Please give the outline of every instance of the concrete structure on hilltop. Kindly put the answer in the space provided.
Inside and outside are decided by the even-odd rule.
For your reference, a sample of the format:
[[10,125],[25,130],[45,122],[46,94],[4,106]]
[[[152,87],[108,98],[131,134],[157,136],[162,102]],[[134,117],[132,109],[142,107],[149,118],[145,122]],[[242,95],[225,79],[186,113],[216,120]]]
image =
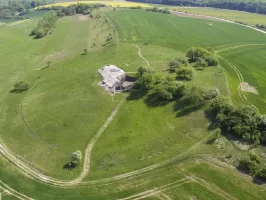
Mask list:
[[125,71],[121,69],[114,65],[107,65],[102,68],[98,70],[99,73],[102,77],[102,81],[100,85],[110,92],[114,92],[114,94],[117,90],[117,92],[125,90],[131,89],[134,84],[135,83],[131,81],[127,81],[127,77]]

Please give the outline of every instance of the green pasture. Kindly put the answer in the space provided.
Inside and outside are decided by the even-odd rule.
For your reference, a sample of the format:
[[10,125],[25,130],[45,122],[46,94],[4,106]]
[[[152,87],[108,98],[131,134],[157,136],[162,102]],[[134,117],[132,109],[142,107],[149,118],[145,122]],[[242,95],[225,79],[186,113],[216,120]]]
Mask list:
[[[12,188],[35,199],[114,199],[125,198],[149,190],[170,184],[176,187],[166,189],[165,195],[173,199],[221,199],[232,197],[240,199],[265,199],[265,192],[263,187],[255,185],[251,180],[234,169],[228,170],[229,167],[219,167],[211,158],[224,157],[230,152],[235,160],[247,152],[237,151],[227,139],[223,148],[209,142],[215,136],[209,128],[209,122],[205,116],[204,110],[188,111],[184,110],[185,104],[178,103],[158,104],[147,96],[137,97],[128,93],[118,94],[113,98],[96,84],[101,80],[96,70],[107,64],[114,64],[122,68],[127,72],[135,72],[139,66],[147,67],[147,63],[139,56],[137,45],[141,48],[141,55],[149,61],[150,66],[157,73],[166,75],[168,62],[177,57],[184,56],[187,49],[192,46],[211,47],[237,67],[246,81],[258,88],[259,95],[247,94],[248,103],[256,105],[260,110],[265,111],[265,80],[263,60],[264,47],[254,45],[266,43],[266,35],[248,28],[227,23],[196,19],[183,18],[171,15],[134,10],[123,9],[114,11],[110,9],[101,9],[94,12],[95,18],[84,19],[80,15],[64,17],[59,19],[52,33],[41,39],[35,39],[28,34],[37,23],[38,17],[8,26],[0,26],[0,73],[0,139],[8,148],[22,160],[33,165],[45,174],[60,179],[73,179],[81,173],[82,164],[71,171],[64,170],[63,166],[69,162],[71,153],[80,149],[83,154],[87,145],[122,99],[126,98],[116,116],[96,143],[92,152],[91,169],[82,186],[63,188],[53,187],[34,180],[22,174],[15,167],[0,156],[0,166],[1,180]],[[218,88],[221,94],[230,96],[235,104],[242,104],[237,92],[238,80],[236,74],[225,62],[221,61],[220,66],[199,71],[195,70],[193,80],[189,84],[200,86],[205,89]],[[168,164],[136,176],[115,181],[104,182],[103,178],[108,178],[165,161],[176,157]],[[13,86],[19,80],[26,80],[30,86],[27,91],[19,93],[12,92]],[[180,185],[173,182],[190,177],[200,177]],[[110,33],[114,36],[112,41],[106,45],[106,39]],[[204,156],[210,159],[210,164],[201,163]],[[152,194],[147,199],[163,198]],[[190,153],[184,153],[197,144]],[[253,45],[239,48],[233,48],[249,44]],[[6,195],[2,199],[14,198]],[[88,49],[88,53],[84,55],[84,49]]]
[[252,26],[254,26],[257,24],[261,24],[265,25],[266,23],[266,16],[261,14],[251,13],[241,11],[237,11],[222,9],[213,8],[195,7],[185,7],[171,6],[167,6],[168,9],[175,10],[177,11],[190,13],[204,15],[216,17],[232,21],[240,21]]

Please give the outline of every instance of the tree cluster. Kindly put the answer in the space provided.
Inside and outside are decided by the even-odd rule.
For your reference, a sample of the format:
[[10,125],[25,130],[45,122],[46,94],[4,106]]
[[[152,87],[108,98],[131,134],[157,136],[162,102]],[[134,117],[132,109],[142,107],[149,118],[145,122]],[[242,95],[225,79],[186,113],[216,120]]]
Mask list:
[[[190,7],[188,6],[195,7],[210,7],[223,9],[236,10],[249,12],[253,13],[266,14],[266,3],[265,1],[255,0],[211,0],[213,1],[199,0],[195,1],[195,0],[148,0],[134,0],[136,2],[149,3],[161,4],[168,5],[185,6]],[[129,0],[129,1],[133,1],[133,0]]]
[[206,49],[199,47],[192,47],[188,49],[186,56],[187,57],[189,62],[192,63],[196,63],[196,65],[194,66],[200,67],[213,66],[217,66],[218,64],[218,59],[215,54],[213,50],[209,48],[210,49]]
[[145,9],[146,11],[157,12],[168,14],[170,14],[170,11],[167,9],[162,9],[155,7],[151,8],[147,8]]
[[178,57],[180,58],[175,58],[177,59],[171,60],[168,64],[169,72],[173,73],[177,71],[176,70],[183,66],[186,67],[188,65],[188,61],[186,57]]
[[248,158],[244,159],[239,161],[238,166],[237,166],[239,170],[243,171],[247,173],[264,181],[266,181],[266,166],[264,166],[262,161],[257,155],[253,154],[249,154]]
[[261,143],[266,145],[266,117],[258,113],[257,109],[253,106],[236,107],[230,104],[228,100],[224,97],[219,97],[214,99],[210,105],[210,110],[214,116],[217,126],[221,128],[222,132],[226,134],[230,134],[243,140],[252,143],[256,145]]
[[10,19],[15,18],[19,19],[23,18],[22,16],[31,11],[29,10],[32,8],[50,3],[51,2],[49,2],[45,0],[33,1],[28,1],[24,0],[22,1],[8,1],[7,4],[2,4],[4,5],[0,6],[0,18],[6,19]]
[[32,30],[31,35],[34,35],[36,39],[37,38],[41,38],[47,35],[55,26],[55,24],[58,18],[57,15],[56,11],[49,11],[40,19],[36,27]]

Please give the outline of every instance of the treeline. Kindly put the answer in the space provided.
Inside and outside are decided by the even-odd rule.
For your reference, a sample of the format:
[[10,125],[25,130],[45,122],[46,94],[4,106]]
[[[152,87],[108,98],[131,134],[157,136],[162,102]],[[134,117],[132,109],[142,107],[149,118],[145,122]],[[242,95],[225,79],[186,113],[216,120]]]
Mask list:
[[19,19],[23,18],[22,16],[27,13],[30,12],[30,9],[40,6],[55,2],[53,0],[49,1],[45,0],[33,1],[28,1],[24,0],[26,1],[9,1],[1,6],[0,7],[0,18],[7,19],[17,18]]
[[58,18],[57,16],[57,12],[55,11],[49,11],[40,19],[37,25],[32,31],[30,35],[36,36],[34,37],[37,38],[41,38],[48,34],[49,33],[51,33],[52,29],[55,28],[55,24]]
[[133,0],[131,1],[146,3],[151,3],[169,5],[181,6],[202,7],[210,7],[224,9],[236,10],[249,12],[253,13],[266,14],[266,3],[265,1],[253,0],[214,0],[210,1],[202,0]]
[[76,3],[78,4],[73,4],[66,7],[61,6],[57,6],[45,7],[38,8],[38,10],[55,10],[57,13],[58,17],[61,17],[66,15],[69,16],[69,15],[82,14],[86,15],[91,13],[93,9],[97,9],[101,7],[106,7],[106,5],[102,4],[94,4]]
[[266,25],[256,24],[255,27],[261,30],[262,30],[266,31]]
[[220,97],[213,100],[210,106],[210,112],[213,116],[215,121],[215,125],[219,127],[224,134],[230,134],[235,137],[251,143],[255,145],[260,144],[266,144],[266,116],[261,115],[255,107],[251,106],[237,107],[229,103],[229,101],[224,97]]

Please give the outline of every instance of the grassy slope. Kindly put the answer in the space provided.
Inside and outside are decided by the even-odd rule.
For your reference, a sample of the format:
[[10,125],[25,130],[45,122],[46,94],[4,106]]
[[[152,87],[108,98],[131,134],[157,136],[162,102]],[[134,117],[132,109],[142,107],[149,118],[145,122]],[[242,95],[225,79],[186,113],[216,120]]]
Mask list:
[[[109,62],[103,57],[111,58],[112,52],[106,55],[95,53],[84,56],[78,55],[90,44],[90,34],[95,34],[91,27],[91,21],[81,21],[77,16],[61,19],[58,23],[54,33],[40,40],[35,40],[27,35],[36,22],[32,21],[7,28],[7,27],[2,28],[0,33],[3,38],[2,45],[4,52],[1,56],[2,63],[1,80],[1,112],[1,138],[8,146],[11,150],[20,155],[28,161],[33,163],[45,171],[49,171],[53,175],[63,178],[69,178],[77,175],[78,170],[69,173],[62,170],[63,165],[69,161],[69,155],[77,149],[84,150],[91,137],[95,134],[116,105],[116,101],[111,102],[111,98],[107,96],[96,84],[100,79],[96,71],[98,67]],[[34,137],[31,134],[25,127],[21,118],[20,105],[23,101],[23,108],[24,116],[29,126],[42,140],[60,146],[60,148],[50,150],[48,146],[44,144]],[[9,93],[14,83],[20,80],[25,80],[29,82],[31,87],[28,92],[17,94],[13,93]],[[52,60],[52,66],[44,70],[40,70],[48,60]],[[103,35],[98,36],[104,41]],[[64,59],[65,61],[59,62]]]
[[166,8],[173,10],[190,13],[204,15],[212,16],[221,18],[233,21],[240,21],[248,24],[249,25],[254,26],[257,24],[265,24],[266,22],[266,16],[254,13],[252,13],[237,11],[222,9],[211,8],[189,7],[181,7],[169,6]]
[[[88,130],[97,127],[87,127],[88,134],[83,134],[83,128],[86,128],[86,122],[90,120],[100,126],[106,118],[111,110],[109,99],[95,84],[99,79],[95,72],[98,67],[106,63],[115,63],[129,71],[135,70],[140,65],[146,64],[139,57],[133,43],[141,43],[147,40],[149,45],[138,45],[143,49],[142,53],[157,71],[163,71],[168,60],[179,55],[190,45],[215,46],[241,44],[251,41],[258,42],[265,38],[260,33],[241,27],[222,23],[209,29],[208,22],[195,19],[186,19],[168,15],[136,11],[122,11],[109,14],[118,29],[121,43],[92,52],[85,56],[79,55],[89,42],[84,46],[84,39],[75,40],[71,38],[82,38],[90,36],[89,21],[78,21],[76,17],[70,17],[60,21],[54,33],[41,40],[33,40],[27,37],[29,28],[34,25],[30,22],[3,29],[0,34],[7,39],[0,42],[4,43],[5,54],[1,57],[4,61],[1,67],[4,67],[2,81],[1,94],[5,94],[1,100],[2,111],[1,122],[1,137],[15,153],[20,153],[31,161],[39,156],[35,164],[61,178],[71,178],[79,171],[65,172],[62,168],[62,163],[67,162],[72,151],[83,142],[83,146],[87,142],[94,132]],[[92,169],[95,173],[94,178],[119,173],[163,160],[183,152],[200,138],[206,136],[202,111],[177,119],[171,104],[164,107],[152,108],[148,107],[139,100],[127,102],[119,113],[117,117],[96,144],[93,154]],[[128,196],[184,178],[183,170],[189,168],[190,164],[174,165],[147,173],[133,179],[121,181],[109,185],[84,187],[65,190],[48,186],[34,181],[21,175],[8,163],[0,161],[1,180],[13,188],[37,199],[56,199],[60,198],[69,199],[115,199]],[[216,176],[210,178],[204,170],[206,165],[198,169],[197,165],[186,173],[198,173],[205,179],[217,185],[231,195],[235,195],[235,187],[225,187],[223,184],[241,182],[237,196],[241,199],[265,199],[265,194],[260,187],[253,186],[250,181],[237,176],[232,177],[226,170],[209,167],[210,174],[221,174],[220,178]],[[49,155],[43,156],[47,148],[32,137],[22,124],[18,106],[21,101],[25,101],[25,117],[34,129],[40,131],[42,136],[51,141],[59,142],[63,148],[48,159]],[[206,199],[206,196],[221,200],[219,193],[209,191],[200,184],[188,183],[167,192],[173,199],[194,196],[199,199]],[[8,93],[15,80],[26,79],[33,85],[38,84],[27,93],[15,94]],[[199,23],[202,27],[201,32],[191,40],[189,36],[192,32],[184,29],[192,26],[193,31]],[[198,77],[203,76],[213,84],[211,76],[199,72],[195,78],[195,83],[204,84]],[[45,62],[50,59],[49,55],[53,55],[51,60],[56,64],[45,70],[35,70],[44,66]],[[140,18],[144,21],[144,26],[137,28],[127,21],[142,24]],[[79,32],[74,32],[78,22],[82,24]],[[143,155],[145,164],[140,163],[139,155]],[[128,19],[121,24],[122,19],[126,17],[125,12],[128,12]],[[90,103],[100,108],[90,110]],[[238,35],[237,31],[246,31],[246,35]],[[47,163],[51,159],[56,159],[57,163]],[[58,52],[67,57],[54,56]],[[72,121],[72,116],[76,116],[77,122]],[[97,42],[98,49],[103,36]],[[121,122],[127,126],[121,130]],[[64,121],[71,126],[66,129]],[[72,53],[68,55],[68,49],[73,49]],[[166,29],[158,28],[156,23]],[[224,29],[233,31],[220,32]],[[94,35],[98,30],[91,30]],[[158,56],[164,59],[159,62]],[[44,114],[48,111],[52,116]],[[189,40],[188,45],[183,39]],[[102,26],[110,31],[108,26]],[[186,126],[188,121],[191,126]],[[51,134],[57,134],[56,138]],[[75,29],[70,27],[75,25]],[[83,122],[84,127],[80,127]],[[152,39],[148,40],[151,35]]]

